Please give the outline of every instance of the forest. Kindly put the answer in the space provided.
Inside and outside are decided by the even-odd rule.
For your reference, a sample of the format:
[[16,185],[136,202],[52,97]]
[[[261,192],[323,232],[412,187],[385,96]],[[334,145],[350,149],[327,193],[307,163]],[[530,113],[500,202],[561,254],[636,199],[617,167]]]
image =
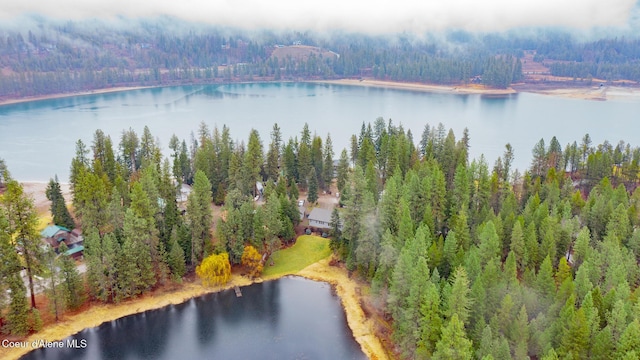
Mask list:
[[[101,23],[40,21],[37,25],[20,29],[0,28],[0,98],[7,98],[88,91],[105,88],[127,86],[150,86],[251,81],[267,81],[308,80],[367,77],[376,79],[453,85],[477,83],[496,88],[504,88],[524,80],[523,59],[525,51],[535,52],[534,60],[549,67],[551,75],[580,79],[627,80],[640,81],[637,69],[639,49],[638,39],[608,38],[584,41],[558,30],[538,30],[535,34],[507,33],[472,33],[454,31],[438,35],[417,36],[406,34],[387,36],[371,36],[360,34],[334,33],[329,36],[304,32],[252,32],[182,23],[175,19],[162,21],[142,21],[126,27],[112,27]],[[332,55],[311,52],[308,56],[276,55],[279,48],[288,47],[293,44],[314,47],[330,51]]]
[[[370,299],[391,327],[392,351],[399,358],[557,359],[637,359],[640,354],[640,267],[640,193],[637,189],[640,159],[640,149],[624,142],[593,144],[588,134],[562,147],[557,139],[540,140],[532,150],[531,167],[522,172],[512,168],[514,153],[509,143],[491,168],[484,158],[468,159],[471,134],[466,131],[458,138],[442,124],[426,126],[418,141],[400,125],[379,118],[351,137],[351,146],[335,156],[330,135],[319,137],[305,125],[297,138],[282,139],[280,128],[274,123],[267,147],[254,129],[245,143],[232,141],[228,126],[209,128],[204,122],[189,141],[174,136],[169,143],[170,157],[166,159],[148,127],[139,135],[130,129],[122,131],[116,145],[110,136],[97,129],[89,145],[78,139],[70,170],[73,216],[69,216],[55,178],[47,189],[56,223],[77,222],[85,235],[87,274],[82,278],[69,258],[42,251],[34,207],[5,167],[1,180],[4,193],[0,199],[0,272],[2,332],[20,336],[41,328],[39,310],[29,304],[19,270],[24,269],[29,279],[36,275],[48,278],[47,293],[56,316],[87,302],[117,302],[136,297],[166,283],[183,281],[183,275],[194,272],[212,283],[227,281],[229,266],[254,264],[257,277],[261,260],[295,238],[294,228],[300,220],[296,204],[302,190],[313,204],[319,192],[335,186],[340,193],[340,207],[333,210],[329,243],[340,266],[371,286]],[[180,205],[175,197],[182,182],[194,186],[185,204]],[[257,180],[265,184],[263,201],[255,202]],[[211,203],[222,205],[221,214],[214,219]]]

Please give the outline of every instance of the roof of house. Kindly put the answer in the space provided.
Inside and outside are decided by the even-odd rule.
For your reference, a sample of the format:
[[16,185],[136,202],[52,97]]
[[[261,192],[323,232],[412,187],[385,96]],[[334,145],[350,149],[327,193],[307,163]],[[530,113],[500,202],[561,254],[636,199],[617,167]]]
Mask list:
[[84,246],[80,245],[67,250],[64,254],[68,256],[69,256],[82,251],[84,250]]
[[53,237],[57,232],[62,231],[70,232],[70,230],[64,227],[55,225],[49,225],[41,232],[41,236],[46,238],[49,237]]
[[315,221],[329,223],[331,222],[331,217],[332,211],[328,209],[318,208],[313,208],[309,214],[308,218]]

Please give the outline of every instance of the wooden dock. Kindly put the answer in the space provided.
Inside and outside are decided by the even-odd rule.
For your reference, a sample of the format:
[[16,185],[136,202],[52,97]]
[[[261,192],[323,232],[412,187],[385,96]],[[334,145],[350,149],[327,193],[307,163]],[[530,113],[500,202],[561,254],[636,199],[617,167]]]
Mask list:
[[234,289],[235,291],[236,297],[242,297],[242,294],[240,288],[237,286],[236,285]]

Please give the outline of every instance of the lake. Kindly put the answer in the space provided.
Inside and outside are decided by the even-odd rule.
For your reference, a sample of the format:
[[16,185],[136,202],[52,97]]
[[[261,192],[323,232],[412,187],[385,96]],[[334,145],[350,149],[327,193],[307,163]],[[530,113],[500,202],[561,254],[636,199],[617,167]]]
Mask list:
[[580,100],[527,93],[498,97],[433,93],[376,88],[308,83],[261,83],[200,86],[185,86],[145,89],[114,93],[79,96],[0,106],[0,157],[5,159],[14,178],[24,181],[45,181],[57,174],[62,182],[67,180],[76,140],[82,139],[87,145],[91,144],[95,130],[99,128],[112,137],[116,150],[122,130],[131,127],[140,135],[145,124],[160,141],[166,154],[168,141],[173,133],[189,142],[191,132],[196,132],[200,123],[204,122],[211,128],[228,124],[234,139],[246,142],[251,128],[258,130],[266,150],[272,125],[278,123],[285,139],[299,135],[306,121],[311,130],[324,138],[330,132],[337,159],[342,148],[348,147],[350,135],[359,133],[362,122],[373,122],[379,116],[411,130],[416,144],[426,123],[435,126],[441,122],[448,128],[452,128],[459,139],[465,126],[470,130],[470,156],[475,159],[483,153],[491,166],[504,151],[504,145],[509,141],[515,149],[515,166],[521,170],[530,166],[531,150],[542,137],[546,143],[555,135],[562,145],[579,140],[588,132],[595,144],[608,140],[615,145],[621,139],[637,147],[640,143],[639,120],[640,102]]
[[[64,341],[65,349],[40,349],[25,355],[22,359],[34,360],[113,359],[123,360],[130,359],[186,360],[195,359],[367,359],[349,330],[339,299],[328,284],[297,277],[286,277],[278,280],[264,282],[241,288],[243,296],[238,298],[232,289],[195,298],[185,303],[130,316],[106,323],[96,328],[87,329]],[[67,340],[77,339],[78,348],[85,344],[85,348],[66,349]]]

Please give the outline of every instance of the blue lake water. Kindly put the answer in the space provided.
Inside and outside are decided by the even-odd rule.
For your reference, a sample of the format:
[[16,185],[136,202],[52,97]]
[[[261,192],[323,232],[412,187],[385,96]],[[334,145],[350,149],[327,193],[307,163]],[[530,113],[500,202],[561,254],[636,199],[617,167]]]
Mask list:
[[[64,341],[65,349],[40,349],[25,355],[22,359],[34,360],[115,359],[121,360],[132,359],[184,360],[221,359],[366,359],[347,325],[344,312],[339,299],[328,284],[295,277],[286,277],[281,279],[257,284],[241,288],[243,296],[238,298],[232,289],[193,299],[185,303],[122,318],[91,329],[87,329]],[[67,340],[77,339],[78,348],[66,348]],[[84,340],[86,347],[81,349]]]
[[563,146],[567,143],[580,140],[585,133],[589,133],[596,144],[608,139],[614,145],[622,139],[636,146],[640,144],[640,102],[608,101],[592,101],[523,93],[502,97],[432,93],[375,88],[307,83],[268,83],[169,87],[71,97],[0,106],[0,157],[5,159],[14,177],[20,180],[45,181],[57,174],[63,182],[68,178],[70,162],[73,155],[77,138],[90,145],[95,130],[99,128],[112,137],[116,148],[123,129],[133,128],[139,135],[146,124],[168,152],[166,147],[172,134],[189,141],[191,132],[196,132],[200,123],[204,122],[211,128],[228,124],[234,139],[246,142],[251,128],[258,129],[266,149],[272,125],[277,122],[281,128],[285,140],[290,136],[298,136],[306,121],[312,131],[323,137],[330,133],[336,154],[348,146],[350,135],[359,133],[362,122],[373,122],[379,116],[411,130],[416,144],[426,123],[435,127],[440,121],[460,137],[465,126],[470,130],[472,159],[484,154],[490,166],[504,151],[504,145],[509,141],[515,149],[515,166],[521,170],[529,166],[532,147],[543,137],[547,143],[554,134]]

